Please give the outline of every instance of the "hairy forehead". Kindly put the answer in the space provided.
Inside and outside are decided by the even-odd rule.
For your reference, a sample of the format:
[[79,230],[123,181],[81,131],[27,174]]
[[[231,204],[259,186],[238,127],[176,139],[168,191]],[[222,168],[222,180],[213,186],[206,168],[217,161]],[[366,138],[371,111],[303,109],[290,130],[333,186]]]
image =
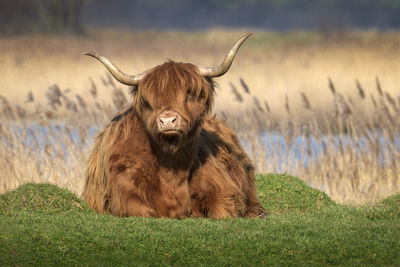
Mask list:
[[178,93],[178,91],[185,91],[189,89],[195,91],[203,89],[207,90],[211,85],[209,80],[200,75],[197,68],[193,64],[187,63],[178,63],[170,61],[161,65],[157,66],[147,73],[139,85],[139,90],[141,94],[149,94]]

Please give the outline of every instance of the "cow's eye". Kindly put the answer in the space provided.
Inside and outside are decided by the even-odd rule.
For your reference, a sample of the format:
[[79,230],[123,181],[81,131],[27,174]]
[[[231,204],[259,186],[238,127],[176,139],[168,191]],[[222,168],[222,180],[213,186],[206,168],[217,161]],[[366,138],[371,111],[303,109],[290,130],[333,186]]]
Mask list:
[[204,90],[201,90],[200,94],[199,95],[199,99],[204,99],[205,98],[205,94]]
[[202,90],[199,92],[195,90],[191,89],[187,89],[187,91],[188,95],[191,100],[201,100],[205,98],[205,95],[204,90]]
[[150,104],[145,98],[141,97],[141,102],[143,107],[148,110],[152,111],[153,110],[151,105]]

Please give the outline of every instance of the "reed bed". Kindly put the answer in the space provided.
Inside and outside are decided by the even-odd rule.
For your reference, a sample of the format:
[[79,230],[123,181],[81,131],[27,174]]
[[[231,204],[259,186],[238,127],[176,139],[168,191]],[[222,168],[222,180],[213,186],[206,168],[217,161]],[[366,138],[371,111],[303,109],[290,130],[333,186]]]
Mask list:
[[[269,43],[270,34],[262,32],[248,48],[243,47],[242,56],[235,61],[241,68],[233,67],[230,75],[219,80],[215,110],[218,116],[228,122],[236,131],[259,172],[266,173],[289,173],[324,191],[335,200],[342,203],[373,203],[391,194],[400,192],[400,97],[397,78],[400,65],[394,48],[400,41],[400,37],[395,34],[382,35],[370,34],[347,36],[345,41],[311,34],[304,36],[279,37],[275,43]],[[27,58],[27,52],[16,54],[26,40],[2,40],[0,46],[7,53],[0,53],[0,61],[7,63],[0,66],[0,70],[5,74],[0,95],[0,193],[10,190],[26,182],[50,182],[79,193],[83,190],[85,161],[96,133],[106,126],[113,115],[130,100],[127,87],[117,85],[108,74],[91,75],[101,69],[96,62],[82,61],[80,54],[87,46],[121,60],[121,69],[128,70],[129,57],[135,54],[140,56],[135,58],[138,63],[133,72],[137,72],[165,61],[164,54],[171,50],[181,55],[181,60],[207,65],[216,61],[238,36],[237,32],[214,31],[200,34],[171,33],[160,36],[153,33],[140,33],[140,37],[124,37],[121,42],[98,40],[62,40],[42,37],[33,40],[34,56]],[[135,43],[138,50],[126,52],[128,56],[123,56],[130,41]],[[182,51],[173,50],[177,37],[181,38]],[[204,49],[214,42],[219,42],[212,50]],[[382,45],[387,49],[377,52],[374,48]],[[204,62],[203,53],[212,54]],[[10,90],[13,78],[16,82],[14,90]],[[163,38],[163,47],[155,45]],[[150,48],[144,45],[151,41]]]
[[[400,98],[396,101],[395,97],[383,90],[377,77],[376,81],[377,99],[372,94],[368,95],[358,81],[354,89],[358,91],[358,99],[350,98],[338,92],[332,80],[327,80],[327,86],[332,95],[332,104],[326,108],[325,112],[313,112],[312,108],[313,104],[304,93],[300,93],[304,109],[314,113],[310,118],[302,120],[296,119],[290,119],[291,107],[288,98],[286,98],[285,109],[289,119],[283,120],[279,117],[272,116],[267,100],[261,104],[257,98],[251,95],[248,87],[242,79],[240,83],[243,90],[239,90],[232,84],[232,91],[237,99],[243,99],[245,94],[254,101],[254,107],[245,109],[244,115],[234,116],[228,113],[221,113],[224,117],[236,130],[256,165],[258,172],[287,173],[300,177],[310,185],[324,191],[333,199],[339,202],[356,204],[369,202],[374,203],[389,195],[400,191]],[[356,104],[362,101],[370,101],[374,108],[370,114],[360,114]]]
[[[217,115],[226,120],[237,132],[245,148],[254,161],[258,172],[267,173],[288,173],[300,177],[310,185],[324,191],[335,200],[344,203],[356,203],[375,202],[393,193],[400,191],[400,137],[399,133],[400,119],[400,104],[393,96],[383,91],[377,78],[378,99],[367,97],[363,88],[358,84],[359,99],[351,101],[336,91],[333,81],[326,82],[334,100],[326,113],[319,112],[311,119],[302,121],[289,119],[285,120],[270,115],[268,101],[261,104],[257,98],[251,95],[251,91],[244,80],[240,80],[237,87],[232,82],[231,87],[235,100],[241,102],[245,98],[253,98],[254,104],[252,108],[245,107],[241,116],[225,111]],[[34,112],[28,113],[22,106],[12,106],[5,97],[1,97],[0,152],[0,165],[2,169],[0,176],[0,191],[5,192],[27,182],[50,182],[79,193],[83,189],[85,160],[96,133],[109,122],[110,116],[127,103],[129,98],[113,81],[109,75],[102,80],[102,86],[110,88],[113,105],[100,104],[97,100],[97,85],[93,82],[90,94],[93,98],[84,100],[79,94],[74,97],[67,91],[61,91],[57,85],[50,86],[46,94],[49,104],[34,103],[34,96],[31,91],[28,95],[29,105],[35,105]],[[354,107],[356,101],[372,101],[375,108],[373,117],[360,119]],[[312,111],[312,104],[306,94],[302,93],[304,108]],[[288,99],[285,108],[287,113],[293,112]]]
[[25,108],[20,105],[12,106],[5,97],[0,96],[0,165],[3,170],[0,174],[0,193],[5,192],[27,182],[43,182],[56,184],[79,194],[83,190],[85,163],[86,159],[95,135],[109,122],[110,116],[129,102],[121,88],[117,87],[110,76],[106,76],[102,81],[104,88],[111,87],[113,106],[99,102],[97,98],[98,94],[97,87],[92,80],[92,86],[89,93],[92,97],[91,101],[86,100],[78,94],[72,95],[70,90],[61,90],[57,84],[50,86],[46,92],[47,104],[36,103],[34,94],[30,91],[26,97]]

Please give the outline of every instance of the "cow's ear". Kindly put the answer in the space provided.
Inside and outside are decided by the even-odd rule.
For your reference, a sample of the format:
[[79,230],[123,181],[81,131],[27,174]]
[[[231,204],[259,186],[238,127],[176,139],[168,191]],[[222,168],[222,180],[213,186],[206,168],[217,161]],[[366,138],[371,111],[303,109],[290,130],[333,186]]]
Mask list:
[[133,85],[135,86],[130,87],[130,93],[133,95],[131,96],[135,96],[137,94],[138,90],[138,85]]

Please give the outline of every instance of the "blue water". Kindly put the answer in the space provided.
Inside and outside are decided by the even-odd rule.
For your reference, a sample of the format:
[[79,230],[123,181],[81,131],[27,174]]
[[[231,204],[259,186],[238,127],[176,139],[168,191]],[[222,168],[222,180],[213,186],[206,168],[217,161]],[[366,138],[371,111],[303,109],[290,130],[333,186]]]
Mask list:
[[[46,126],[34,123],[23,125],[17,124],[9,125],[9,130],[13,133],[13,137],[17,140],[23,142],[22,146],[27,151],[37,153],[41,153],[45,152],[56,155],[57,151],[56,150],[57,146],[61,146],[61,151],[63,151],[64,158],[68,158],[70,154],[66,145],[66,143],[83,148],[89,146],[93,143],[95,135],[101,130],[101,126],[91,126],[86,129],[86,137],[81,136],[79,128],[62,123],[63,124],[50,124]],[[20,149],[21,144],[9,141],[5,135],[0,135],[0,143],[1,145],[11,149]]]
[[[356,156],[362,153],[368,153],[372,150],[367,137],[360,137],[356,139],[346,136],[323,136],[318,139],[311,135],[307,136],[304,135],[293,138],[290,144],[285,141],[285,137],[278,132],[271,131],[267,131],[257,136],[259,146],[263,147],[262,152],[258,152],[257,158],[263,156],[267,162],[278,158],[274,172],[286,172],[291,165],[293,168],[295,164],[301,164],[306,168],[313,162],[323,155],[326,148],[326,143],[330,145],[329,149],[334,149],[338,152],[347,147],[351,147]],[[10,129],[17,140],[23,140],[23,147],[28,150],[38,153],[45,152],[56,155],[60,150],[57,146],[61,146],[64,158],[68,158],[70,154],[65,144],[66,143],[86,149],[92,145],[95,136],[104,126],[93,125],[84,130],[86,134],[82,134],[78,128],[65,123],[53,124],[43,126],[36,123],[30,123],[24,127],[19,124],[11,125]],[[378,159],[381,165],[389,164],[394,155],[390,153],[400,153],[400,135],[395,136],[393,142],[384,137],[379,131],[369,133],[374,140],[374,144],[378,143],[379,150]],[[11,149],[20,149],[16,147],[13,147],[15,142],[11,142],[4,136],[0,135],[0,144]],[[242,140],[242,145],[249,154],[252,155],[251,144],[247,141]],[[391,149],[387,148],[391,145]]]
[[[324,136],[317,138],[311,135],[307,136],[303,135],[294,137],[289,144],[287,143],[284,136],[278,132],[268,131],[258,135],[258,143],[263,147],[262,151],[265,152],[262,156],[258,153],[257,157],[263,156],[267,162],[279,156],[279,160],[276,167],[275,172],[287,172],[288,166],[293,166],[298,163],[307,168],[313,162],[317,161],[325,153],[326,149],[334,150],[339,153],[343,150],[350,148],[356,157],[360,156],[365,153],[374,153],[367,137],[363,136],[356,139],[346,135],[338,136]],[[399,154],[400,150],[400,134],[394,137],[393,142],[386,138],[378,131],[370,133],[373,140],[373,145],[377,145],[380,153],[377,154],[379,164],[382,166],[390,164],[392,159],[396,156],[391,153]],[[251,151],[251,147],[250,142],[242,141],[242,144],[246,151]]]

